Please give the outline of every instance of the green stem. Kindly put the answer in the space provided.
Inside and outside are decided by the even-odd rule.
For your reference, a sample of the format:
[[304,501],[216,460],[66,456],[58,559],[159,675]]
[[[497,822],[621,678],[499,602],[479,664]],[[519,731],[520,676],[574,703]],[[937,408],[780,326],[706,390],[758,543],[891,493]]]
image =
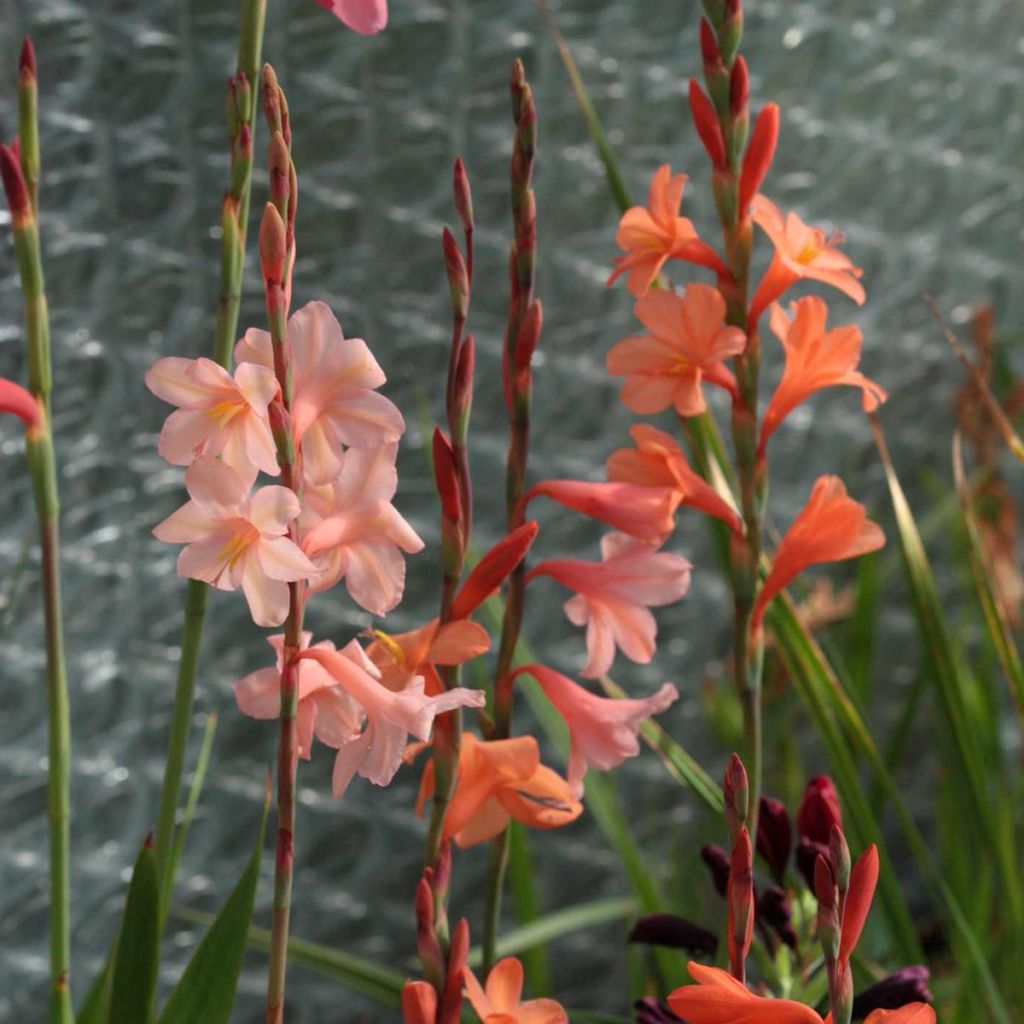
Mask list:
[[[175,700],[154,840],[155,854],[162,887],[162,905],[165,913],[173,885],[171,863],[177,811],[193,707],[208,587],[204,583],[190,579],[186,591],[181,653],[175,691]],[[223,233],[220,288],[213,349],[215,360],[223,366],[229,366],[237,328],[244,263],[246,231],[251,190],[251,157],[240,164],[233,151],[230,179],[236,186],[237,229]],[[258,105],[255,94],[265,22],[266,0],[243,0],[241,7],[238,70],[246,75],[253,91],[248,123],[250,132],[254,132]]]
[[496,958],[496,948],[500,922],[503,886],[508,861],[510,830],[508,826],[504,831],[492,841],[489,853],[489,861],[488,876],[490,883],[487,890],[484,935],[482,950],[482,974],[486,978],[494,965]]

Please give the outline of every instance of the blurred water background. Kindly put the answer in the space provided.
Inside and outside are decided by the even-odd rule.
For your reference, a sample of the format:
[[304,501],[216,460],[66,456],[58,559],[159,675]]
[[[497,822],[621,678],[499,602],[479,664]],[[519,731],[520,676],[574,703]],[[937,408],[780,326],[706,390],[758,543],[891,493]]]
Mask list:
[[[43,244],[53,320],[56,426],[66,541],[64,571],[74,737],[73,811],[75,989],[81,995],[108,947],[131,861],[154,816],[173,689],[182,596],[171,550],[153,541],[149,529],[182,501],[181,473],[156,458],[155,437],[168,410],[143,388],[143,372],[160,355],[204,356],[211,348],[220,197],[227,177],[222,90],[233,65],[237,9],[233,0],[0,0],[0,129],[13,133],[15,60],[22,33],[32,31],[41,67]],[[605,351],[633,328],[628,294],[604,289],[617,218],[565,76],[535,4],[526,0],[394,0],[391,27],[373,41],[347,33],[310,0],[271,0],[265,49],[289,96],[300,180],[296,301],[328,300],[348,334],[367,338],[389,376],[387,392],[408,414],[398,504],[429,544],[410,565],[407,598],[386,626],[407,629],[431,616],[437,600],[436,519],[420,424],[439,417],[449,320],[438,233],[453,218],[449,189],[451,159],[461,151],[473,180],[479,243],[472,323],[480,351],[473,443],[480,541],[497,537],[505,440],[496,374],[505,298],[509,122],[506,78],[514,55],[524,58],[540,112],[538,291],[547,317],[536,378],[534,476],[596,476],[630,423],[602,369]],[[960,373],[919,298],[930,290],[959,325],[975,301],[993,301],[1001,325],[1019,324],[1024,94],[1024,14],[1018,0],[836,0],[832,3],[750,0],[745,41],[755,108],[771,97],[784,110],[780,154],[765,190],[809,219],[842,227],[870,295],[856,317],[867,337],[863,368],[892,392],[884,414],[895,456],[922,511],[933,498],[928,475],[948,481],[949,409]],[[324,749],[302,770],[294,933],[396,964],[414,954],[410,899],[421,862],[421,824],[411,814],[416,778],[406,769],[387,793],[358,780],[340,804],[329,799],[330,754]],[[687,76],[698,73],[696,0],[563,0],[555,8],[637,199],[660,161],[691,173],[687,212],[714,237],[706,161],[695,143],[684,100]],[[0,612],[0,1020],[40,1020],[46,976],[45,723],[35,551]],[[248,856],[276,730],[237,714],[229,685],[269,654],[238,596],[217,595],[208,616],[196,719],[221,715],[211,773],[181,871],[180,902],[207,910],[219,904]],[[701,688],[720,675],[729,635],[728,605],[700,524],[690,516],[672,543],[697,565],[689,598],[660,617],[663,640],[656,667],[617,666],[619,679],[639,693],[670,677],[684,693],[663,723],[717,775],[727,752],[701,718]],[[842,472],[855,496],[883,508],[880,471],[856,395],[834,392],[800,411],[774,442],[772,517],[784,527],[820,472]],[[648,753],[619,774],[638,838],[683,895],[696,871],[696,841],[716,832]],[[563,834],[535,836],[537,880],[546,910],[628,888],[597,826],[585,817]],[[626,988],[620,923],[560,942],[554,967],[557,992],[567,1004],[623,1011]],[[34,533],[18,431],[6,424],[0,442],[0,577],[9,581]],[[920,660],[905,598],[891,579],[876,666],[875,721],[885,730],[885,694],[909,686]],[[389,1019],[380,1008],[296,968],[290,984],[292,1023]],[[0,375],[22,377],[21,306],[9,231],[0,236]],[[567,671],[581,664],[581,640],[549,607],[528,616],[527,634],[545,660]],[[313,602],[309,618],[317,634],[343,641],[368,624],[340,589]],[[590,555],[597,534],[588,524],[548,512],[540,549]],[[919,815],[927,828],[936,769],[927,751],[928,714],[922,716],[914,765]],[[483,848],[458,856],[454,909],[480,916],[467,899],[485,869]],[[242,983],[236,1021],[262,1020],[263,962],[254,954]],[[197,937],[193,928],[173,920],[168,982]],[[242,323],[263,325],[259,280],[248,277]],[[799,747],[811,771],[826,769],[819,747],[803,736]],[[804,723],[783,698],[771,710],[776,721]],[[270,856],[257,919],[268,922]],[[845,299],[830,295],[836,317],[855,313]],[[777,350],[766,340],[767,374],[777,372]],[[254,207],[266,193],[266,175],[257,173]]]

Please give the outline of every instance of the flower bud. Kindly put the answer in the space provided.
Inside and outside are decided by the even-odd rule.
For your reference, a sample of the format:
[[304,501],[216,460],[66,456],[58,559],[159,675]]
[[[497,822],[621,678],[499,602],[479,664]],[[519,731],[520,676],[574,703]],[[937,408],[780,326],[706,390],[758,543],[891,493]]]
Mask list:
[[797,814],[797,834],[827,847],[830,839],[832,825],[842,826],[842,816],[837,793],[830,777],[823,775],[811,779],[807,786]]
[[839,826],[833,825],[830,835],[829,849],[830,859],[830,865],[840,896],[844,895],[849,887],[851,864],[850,852],[843,831]]
[[421,877],[417,885],[414,900],[416,919],[416,929],[417,951],[424,974],[433,985],[440,986],[445,976],[445,958],[435,931],[434,914],[434,897],[428,877]]
[[543,323],[543,314],[542,305],[540,299],[535,299],[529,306],[518,331],[514,351],[514,364],[517,375],[517,391],[528,383],[528,376],[533,355],[538,345]]
[[450,293],[454,317],[458,320],[465,320],[468,313],[470,287],[467,268],[462,254],[450,230],[444,226],[442,234],[442,242],[446,274]]
[[741,217],[746,217],[750,202],[759,189],[770,167],[776,147],[779,128],[779,109],[775,103],[769,103],[760,112],[755,122],[749,145],[743,160],[739,188],[739,213]]
[[725,816],[731,840],[735,841],[741,828],[747,824],[749,810],[749,785],[746,771],[741,759],[734,752],[729,761],[725,772],[723,789]]
[[269,63],[265,63],[262,69],[260,91],[264,114],[271,132],[283,132],[283,127],[281,97],[281,90],[274,70]]
[[749,74],[745,59],[739,55],[733,67],[730,82],[730,112],[735,119],[745,115],[749,100]]
[[831,964],[835,962],[839,952],[840,940],[840,924],[838,914],[838,892],[829,866],[823,857],[818,857],[815,864],[814,890],[818,903],[818,914],[817,918],[819,937],[827,964]]
[[23,81],[30,80],[35,81],[37,77],[37,66],[36,57],[33,44],[29,36],[25,36],[22,45],[19,57],[19,81]]
[[754,921],[753,852],[748,831],[745,826],[740,829],[732,852],[727,890],[729,956],[732,972],[735,977],[742,978],[745,961],[751,945]]
[[403,1024],[435,1024],[436,1016],[437,998],[435,989],[426,981],[410,981],[406,982],[401,995],[401,1007]]
[[816,860],[821,856],[827,863],[831,860],[828,847],[801,836],[797,841],[795,852],[795,860],[797,867],[809,890],[814,891],[814,874]]
[[537,535],[538,526],[535,521],[529,520],[507,535],[493,546],[479,561],[469,574],[456,596],[451,609],[451,620],[465,619],[499,588],[504,581],[522,561]]
[[467,235],[472,233],[474,225],[472,197],[469,179],[461,156],[456,158],[453,170],[453,191],[455,208],[464,231]]
[[444,433],[440,428],[435,428],[433,436],[433,464],[436,487],[441,501],[443,519],[453,526],[457,526],[462,519],[462,511],[458,479],[458,468],[450,442]]
[[472,404],[474,381],[475,351],[475,343],[473,335],[468,335],[462,343],[456,361],[451,387],[451,404],[450,415],[457,441],[464,442],[468,427],[468,422]]
[[39,433],[45,424],[45,415],[42,407],[35,397],[24,388],[9,380],[0,377],[0,413],[10,413],[21,419],[29,436]]
[[652,914],[639,917],[630,932],[627,941],[633,943],[666,947],[685,950],[694,955],[703,954],[713,958],[717,950],[718,940],[713,933],[681,917],[670,914]]
[[710,101],[696,81],[691,79],[689,87],[689,101],[691,112],[696,130],[715,168],[723,170],[726,166],[726,152],[719,122],[715,111]]
[[756,904],[756,917],[758,922],[766,924],[775,932],[783,943],[795,951],[798,944],[798,939],[792,924],[790,900],[788,894],[779,886],[766,886],[758,896]]
[[713,886],[720,896],[726,897],[728,881],[730,870],[730,861],[728,856],[722,848],[715,844],[708,844],[701,848],[700,855],[711,875]]
[[19,157],[10,146],[0,146],[0,175],[7,198],[13,230],[21,230],[28,226],[33,220],[30,198]]
[[885,1010],[898,1009],[908,1003],[915,1002],[932,1003],[933,996],[928,987],[929,971],[927,967],[919,965],[912,965],[899,970],[858,993],[853,1000],[852,1017],[856,1020],[863,1019],[875,1010],[881,1009]]
[[722,21],[718,30],[718,41],[723,61],[726,65],[730,65],[736,56],[742,36],[743,26],[743,14],[741,0],[725,0]]
[[286,234],[284,222],[276,206],[269,201],[265,207],[259,234],[259,248],[263,278],[266,284],[282,285],[286,253]]
[[769,797],[762,796],[759,803],[757,842],[757,851],[767,862],[774,878],[781,884],[783,880],[792,845],[792,829],[790,819],[784,804],[780,801]]
[[453,933],[449,947],[447,976],[442,996],[440,1010],[438,1014],[438,1024],[459,1024],[461,1013],[463,986],[463,974],[469,953],[469,930],[466,918],[461,918]]
[[269,146],[268,159],[271,198],[283,219],[287,217],[290,193],[291,165],[291,157],[283,136],[279,130],[272,133]]

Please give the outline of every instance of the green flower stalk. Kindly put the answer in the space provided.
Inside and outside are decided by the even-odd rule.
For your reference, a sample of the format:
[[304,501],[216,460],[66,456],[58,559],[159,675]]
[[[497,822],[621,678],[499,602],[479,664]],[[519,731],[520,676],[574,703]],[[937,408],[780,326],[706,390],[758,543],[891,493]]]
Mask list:
[[[242,0],[237,70],[228,82],[227,117],[231,156],[229,184],[221,210],[222,246],[219,293],[212,357],[225,368],[229,367],[238,323],[251,188],[253,142],[257,105],[254,100],[252,84],[257,81],[265,22],[266,0]],[[208,584],[190,579],[186,588],[183,629],[172,720],[153,847],[161,880],[164,915],[173,885],[172,857],[177,811],[193,709],[207,597]]]
[[40,167],[38,143],[36,59],[30,39],[25,39],[21,53],[18,77],[19,139],[14,148],[0,147],[0,171],[9,207],[24,300],[29,389],[40,410],[39,422],[26,432],[26,447],[40,534],[47,665],[47,698],[49,722],[47,803],[50,832],[50,935],[51,991],[47,1021],[51,1024],[71,1024],[73,1018],[69,983],[70,961],[69,802],[70,776],[70,721],[61,606],[59,512],[56,464],[51,431],[51,360],[49,322],[37,220],[37,187]]

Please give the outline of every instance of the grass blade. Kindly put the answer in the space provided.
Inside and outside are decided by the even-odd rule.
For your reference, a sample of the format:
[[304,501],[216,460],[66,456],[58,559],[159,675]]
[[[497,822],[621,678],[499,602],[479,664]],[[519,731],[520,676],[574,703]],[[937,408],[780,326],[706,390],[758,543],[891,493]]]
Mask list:
[[[526,928],[535,924],[541,917],[539,901],[534,883],[532,860],[527,832],[517,821],[510,822],[508,876],[516,917],[521,927]],[[534,994],[542,994],[551,991],[551,979],[545,938],[542,936],[534,942],[519,950],[523,962],[528,990]],[[501,941],[497,945],[498,955],[505,955]]]
[[110,1024],[125,1022],[145,1024],[153,1019],[155,995],[159,962],[160,889],[156,860],[151,840],[147,839],[136,860],[129,886],[112,975],[109,1018]]

